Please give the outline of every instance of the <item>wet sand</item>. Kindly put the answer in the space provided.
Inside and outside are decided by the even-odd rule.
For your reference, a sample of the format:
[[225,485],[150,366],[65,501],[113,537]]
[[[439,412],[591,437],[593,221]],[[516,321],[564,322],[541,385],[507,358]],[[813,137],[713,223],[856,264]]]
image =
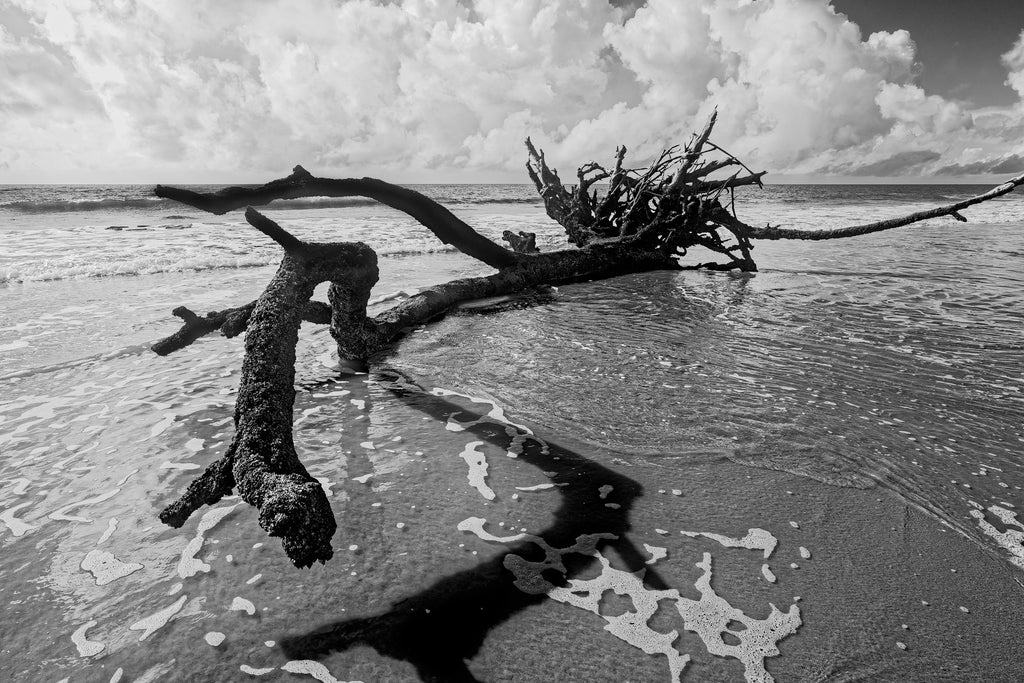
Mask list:
[[[581,443],[525,432],[494,406],[426,385],[421,392],[386,374],[326,382],[299,398],[297,443],[314,475],[323,477],[339,520],[335,559],[305,572],[290,567],[278,544],[258,530],[253,509],[230,499],[197,515],[179,531],[158,526],[156,512],[216,450],[205,447],[226,425],[176,420],[159,433],[161,448],[137,461],[138,474],[111,470],[118,497],[98,500],[105,487],[88,487],[91,499],[62,507],[64,520],[33,504],[18,516],[35,529],[13,539],[6,534],[2,676],[14,680],[108,680],[121,668],[126,680],[244,680],[265,669],[267,680],[289,680],[288,670],[307,670],[329,681],[308,659],[342,681],[527,680],[672,681],[674,665],[686,680],[768,680],[760,666],[777,680],[1016,680],[1024,595],[1010,567],[882,488],[839,488],[794,475],[737,465],[719,456],[656,458],[609,453]],[[108,583],[82,565],[99,551],[110,552],[122,567]],[[766,559],[764,543],[734,547],[753,528],[755,539],[778,539]],[[655,604],[650,620],[629,618]],[[556,553],[545,558],[534,535]],[[467,463],[467,449],[482,456]],[[24,500],[40,493],[29,485]]]
[[[264,285],[272,267],[27,283],[6,288],[12,325],[2,329],[0,413],[0,680],[128,681],[203,680],[452,681],[671,681],[766,680],[759,667],[778,680],[1017,680],[1024,586],[1014,562],[1022,548],[1019,410],[1019,277],[1010,265],[977,281],[961,281],[962,248],[934,230],[916,267],[883,240],[822,260],[820,251],[766,251],[767,271],[754,277],[663,273],[563,288],[527,309],[452,317],[412,333],[369,375],[343,378],[326,365],[333,343],[325,329],[303,328],[298,354],[297,445],[304,462],[326,487],[340,525],[331,562],[304,572],[293,568],[247,506],[227,499],[175,530],[159,525],[158,514],[229,443],[242,340],[206,339],[167,359],[152,356],[146,345],[177,327],[168,311],[183,302],[203,311],[247,301]],[[478,265],[452,254],[388,258],[379,297],[475,272]],[[387,367],[399,368],[423,390],[402,392]]]

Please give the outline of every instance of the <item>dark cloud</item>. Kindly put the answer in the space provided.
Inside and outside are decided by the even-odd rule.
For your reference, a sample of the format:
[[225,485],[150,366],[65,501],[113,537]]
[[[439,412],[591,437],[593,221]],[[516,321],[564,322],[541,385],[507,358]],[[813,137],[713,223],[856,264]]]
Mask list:
[[941,154],[931,150],[910,150],[895,154],[885,159],[850,169],[846,172],[856,176],[883,176],[906,175],[919,170],[922,165],[940,158]]
[[1024,2],[998,2],[974,3],[961,0],[932,0],[925,2],[882,0],[830,0],[832,5],[859,25],[864,37],[875,31],[905,29],[913,36],[917,46],[918,74],[915,82],[929,93],[982,105],[1011,106],[1018,100],[1015,93],[1004,84],[1005,72],[998,67],[1000,56],[1017,38],[1024,24]]
[[953,164],[945,166],[936,171],[935,175],[946,176],[953,176],[983,174],[995,174],[1018,173],[1024,171],[1024,155],[1018,154],[1013,154],[999,159],[992,159],[965,164]]

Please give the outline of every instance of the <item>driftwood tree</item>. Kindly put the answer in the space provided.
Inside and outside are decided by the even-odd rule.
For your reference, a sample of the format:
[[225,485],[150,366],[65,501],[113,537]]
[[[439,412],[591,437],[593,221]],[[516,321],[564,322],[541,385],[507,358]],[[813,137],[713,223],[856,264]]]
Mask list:
[[[161,521],[178,528],[200,507],[214,503],[237,489],[244,501],[259,509],[259,523],[270,535],[282,537],[285,551],[296,567],[329,560],[336,523],[323,489],[300,462],[292,438],[295,348],[301,321],[328,324],[342,361],[363,366],[395,342],[407,328],[439,318],[460,302],[518,292],[534,287],[606,278],[651,270],[698,268],[755,271],[752,239],[824,240],[868,234],[944,215],[963,221],[962,209],[1007,193],[1024,183],[1023,174],[985,193],[953,204],[876,223],[813,231],[750,226],[737,219],[734,209],[735,189],[761,183],[764,172],[754,172],[709,139],[716,119],[714,114],[685,147],[667,149],[647,168],[627,169],[624,146],[617,149],[611,171],[592,161],[577,170],[577,183],[567,188],[528,138],[526,168],[551,217],[564,228],[571,248],[540,253],[533,233],[504,234],[509,249],[486,238],[435,201],[415,191],[370,178],[342,179],[317,178],[298,165],[290,176],[256,187],[228,187],[213,194],[157,185],[156,194],[218,215],[245,207],[246,221],[283,247],[284,254],[277,272],[257,301],[201,316],[182,306],[173,311],[184,323],[179,331],[151,346],[160,355],[171,353],[216,330],[231,338],[247,330],[244,358],[235,415],[236,433],[226,453],[192,482],[182,496],[161,513]],[[430,287],[375,317],[367,316],[367,303],[378,276],[376,253],[363,243],[320,243],[300,240],[251,207],[277,200],[316,196],[370,198],[409,214],[447,244],[497,270],[491,275],[456,280]],[[725,257],[723,262],[683,264],[688,249],[698,245]],[[316,285],[329,281],[328,303],[310,300]]]

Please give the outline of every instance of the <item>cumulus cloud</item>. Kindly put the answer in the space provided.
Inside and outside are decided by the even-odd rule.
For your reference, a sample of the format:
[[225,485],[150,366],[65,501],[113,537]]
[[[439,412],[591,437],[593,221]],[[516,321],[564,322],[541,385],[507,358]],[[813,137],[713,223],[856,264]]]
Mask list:
[[1006,84],[1013,88],[1021,97],[1024,102],[1024,29],[1010,50],[1002,55],[1003,62],[1008,69],[1009,73]]
[[[169,3],[158,0],[11,0],[0,35],[0,133],[19,144],[0,151],[7,179],[60,167],[68,174],[119,169],[123,178],[262,179],[298,163],[337,174],[378,174],[408,180],[493,177],[521,180],[522,138],[532,134],[556,164],[570,168],[592,158],[608,158],[618,143],[627,143],[636,162],[688,137],[716,105],[721,113],[715,139],[758,166],[776,173],[868,175],[924,174],[955,169],[993,169],[1024,151],[1018,140],[1024,109],[972,111],[915,85],[915,44],[906,30],[867,35],[824,0],[651,0],[634,11],[621,10],[605,0],[390,0],[269,0],[255,4],[224,0]],[[1024,96],[1024,34],[1004,57],[1009,84]]]

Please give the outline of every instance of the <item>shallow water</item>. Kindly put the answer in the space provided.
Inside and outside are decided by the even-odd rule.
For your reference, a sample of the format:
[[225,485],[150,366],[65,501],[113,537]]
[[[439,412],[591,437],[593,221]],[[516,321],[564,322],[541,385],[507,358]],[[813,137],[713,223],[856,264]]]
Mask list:
[[[339,521],[334,560],[307,572],[293,570],[247,506],[228,499],[176,530],[159,525],[157,514],[230,440],[242,342],[211,337],[167,358],[154,357],[146,345],[177,328],[168,311],[183,303],[201,312],[249,301],[270,276],[277,253],[231,219],[218,226],[194,216],[187,227],[108,231],[60,213],[61,227],[28,226],[5,231],[0,336],[0,604],[4,604],[1,679],[109,681],[120,668],[127,680],[246,679],[259,670],[276,680],[316,659],[341,680],[456,680],[464,668],[486,680],[670,680],[672,670],[700,680],[759,680],[758,666],[783,667],[787,649],[814,635],[812,587],[795,588],[818,559],[840,554],[820,537],[800,537],[834,486],[874,502],[877,492],[922,510],[1013,573],[1024,563],[1024,527],[1020,527],[1024,394],[1021,332],[1024,327],[1024,224],[1005,220],[1023,204],[1003,200],[967,233],[944,222],[827,244],[763,243],[755,251],[760,274],[654,273],[561,287],[546,299],[496,312],[454,315],[412,333],[367,376],[339,377],[330,367],[331,339],[324,329],[304,328],[299,351],[296,441],[306,466],[326,485]],[[437,252],[422,231],[387,210],[358,207],[283,211],[281,223],[326,239],[365,239],[385,254],[377,297],[486,270],[456,253]],[[690,627],[726,609],[698,588],[703,575],[752,634],[768,618],[784,619],[775,640],[784,657],[731,650]],[[536,204],[467,204],[459,214],[488,233],[541,227],[545,245],[556,240]],[[744,470],[789,489],[763,516],[715,509]],[[937,198],[896,192],[887,205],[836,190],[824,210],[843,222]],[[825,190],[784,190],[758,209],[800,222]],[[781,540],[775,556],[678,531],[741,537],[749,526]],[[577,591],[559,593],[556,575],[538,573],[570,547]],[[652,616],[650,632],[615,619],[650,604],[677,610]],[[521,557],[538,593],[514,586],[505,554]],[[108,207],[88,215],[136,226],[151,219],[135,208],[110,217]],[[672,627],[680,634],[673,656],[658,639]],[[818,649],[837,657],[852,646],[843,640]],[[605,604],[613,593],[630,597],[626,608]],[[645,566],[653,572],[642,585],[628,578]],[[327,636],[305,632],[334,623]]]
[[720,452],[740,462],[798,472],[835,485],[862,485],[867,478],[882,483],[967,533],[980,537],[970,504],[1020,504],[1024,400],[1021,334],[1024,330],[1024,261],[998,261],[997,254],[1024,248],[1024,237],[1015,226],[992,224],[972,232],[972,243],[984,246],[967,254],[942,228],[919,228],[913,236],[927,244],[927,253],[911,258],[904,254],[906,237],[894,232],[829,246],[790,244],[758,246],[761,274],[652,273],[562,289],[552,303],[475,319],[455,318],[429,328],[402,345],[398,356],[419,373],[433,372],[513,407],[530,422],[621,451],[653,453]]

